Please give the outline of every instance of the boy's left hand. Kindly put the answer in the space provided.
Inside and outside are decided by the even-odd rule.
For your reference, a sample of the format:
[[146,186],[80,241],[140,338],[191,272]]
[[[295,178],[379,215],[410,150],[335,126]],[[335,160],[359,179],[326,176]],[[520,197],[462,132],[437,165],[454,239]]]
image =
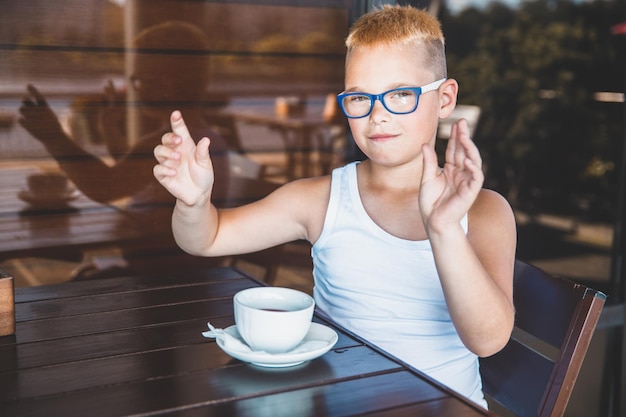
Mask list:
[[477,197],[483,185],[484,177],[482,170],[482,161],[478,150],[470,137],[467,123],[463,118],[453,124],[445,155],[445,162],[443,169],[439,167],[434,147],[430,145],[423,145],[424,165],[419,200],[421,214],[427,229],[437,229],[453,222],[457,224],[470,209]]

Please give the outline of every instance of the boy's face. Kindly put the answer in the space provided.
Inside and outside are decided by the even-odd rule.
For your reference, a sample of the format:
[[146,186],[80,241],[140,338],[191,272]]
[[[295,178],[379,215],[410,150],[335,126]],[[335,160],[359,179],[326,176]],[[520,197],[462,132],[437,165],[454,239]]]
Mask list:
[[[421,94],[417,109],[412,113],[399,115],[389,112],[377,99],[369,116],[357,119],[349,119],[349,124],[357,145],[372,161],[386,165],[393,165],[407,162],[421,155],[421,148],[424,143],[434,143],[440,110],[439,90]],[[347,56],[345,83],[346,92],[361,92],[373,94],[379,94],[395,88],[404,87],[421,87],[436,80],[434,73],[424,66],[421,51],[414,47],[392,47],[384,45],[362,48],[352,52]]]

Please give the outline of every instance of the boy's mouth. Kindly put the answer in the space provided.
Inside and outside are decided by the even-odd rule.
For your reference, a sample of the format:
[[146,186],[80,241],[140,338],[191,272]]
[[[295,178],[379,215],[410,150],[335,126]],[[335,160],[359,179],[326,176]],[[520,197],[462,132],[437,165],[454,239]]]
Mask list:
[[371,135],[370,134],[369,139],[375,142],[383,142],[391,140],[396,138],[399,135],[383,133],[378,134]]

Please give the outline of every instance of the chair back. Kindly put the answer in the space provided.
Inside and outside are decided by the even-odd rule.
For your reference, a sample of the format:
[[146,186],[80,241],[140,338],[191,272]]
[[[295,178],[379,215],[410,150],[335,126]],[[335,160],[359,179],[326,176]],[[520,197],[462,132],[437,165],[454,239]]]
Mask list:
[[514,303],[516,310],[515,326],[510,340],[504,349],[492,356],[480,359],[483,388],[491,409],[500,413],[519,416],[554,417],[563,415],[606,299],[603,293],[565,279],[550,275],[540,269],[517,260],[515,264],[514,283]]
[[259,179],[262,177],[263,171],[263,166],[242,154],[230,151],[227,154],[229,164],[231,172],[233,175],[246,178]]

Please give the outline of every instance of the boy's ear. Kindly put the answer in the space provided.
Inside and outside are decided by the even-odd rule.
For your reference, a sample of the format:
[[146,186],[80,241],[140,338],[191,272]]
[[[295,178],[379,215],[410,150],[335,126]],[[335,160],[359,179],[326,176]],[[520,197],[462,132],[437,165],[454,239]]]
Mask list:
[[450,116],[456,106],[458,91],[458,84],[456,80],[452,79],[447,79],[441,86],[439,89],[440,101],[441,105],[439,118],[445,119]]

